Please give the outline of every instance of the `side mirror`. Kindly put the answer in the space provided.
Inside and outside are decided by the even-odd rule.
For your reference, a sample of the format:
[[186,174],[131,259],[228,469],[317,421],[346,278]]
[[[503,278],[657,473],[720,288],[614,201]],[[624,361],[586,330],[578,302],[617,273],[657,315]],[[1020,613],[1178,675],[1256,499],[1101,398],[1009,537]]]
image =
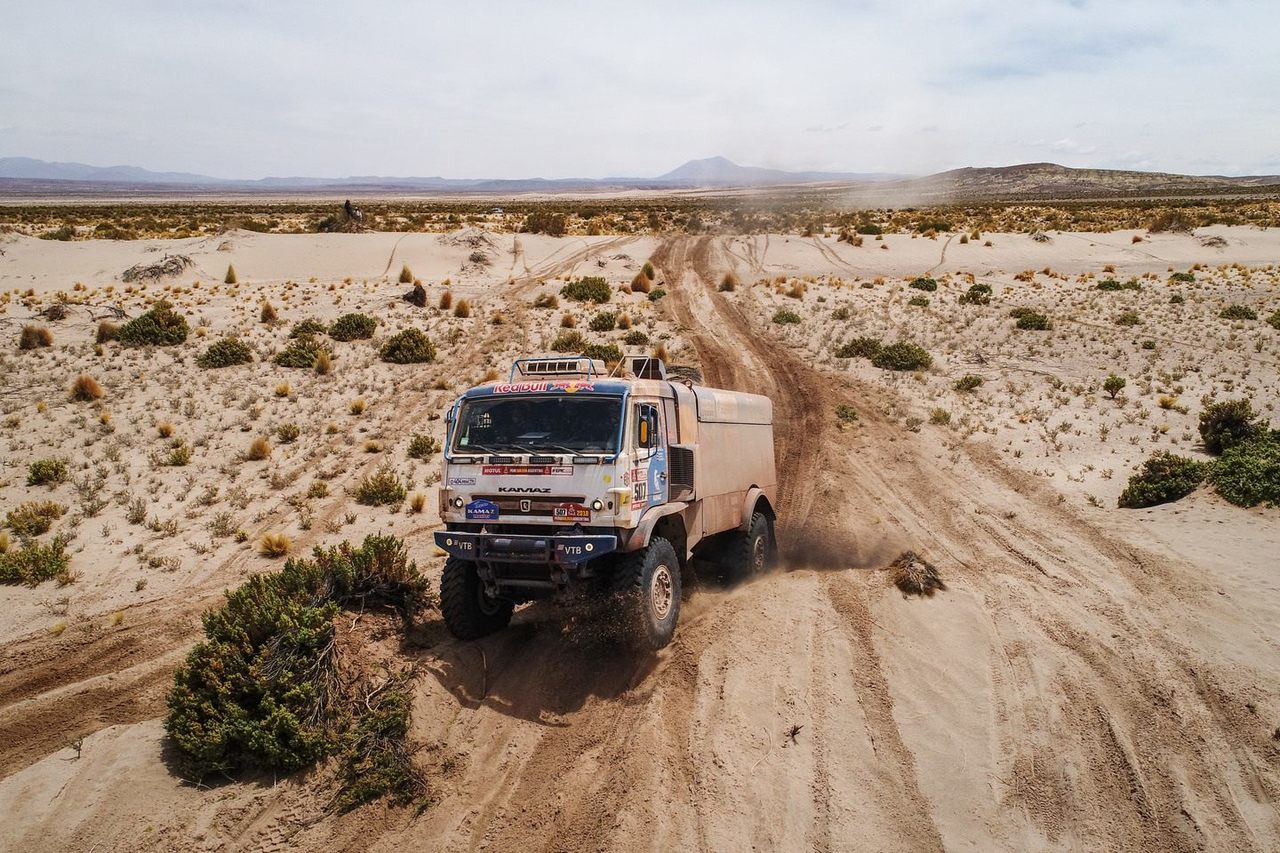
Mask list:
[[656,447],[658,442],[657,427],[657,418],[656,411],[651,410],[641,410],[638,422],[637,443],[640,448],[649,449]]

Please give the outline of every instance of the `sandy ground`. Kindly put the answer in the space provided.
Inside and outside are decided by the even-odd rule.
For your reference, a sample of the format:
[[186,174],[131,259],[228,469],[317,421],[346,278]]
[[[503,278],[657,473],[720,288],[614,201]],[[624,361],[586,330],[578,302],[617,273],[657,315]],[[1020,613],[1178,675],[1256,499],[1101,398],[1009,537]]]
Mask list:
[[[1249,396],[1274,423],[1280,395],[1280,334],[1261,322],[1218,319],[1224,304],[1249,304],[1265,316],[1280,307],[1280,232],[1222,227],[1187,235],[1052,234],[1049,242],[996,233],[968,243],[893,235],[855,247],[824,237],[553,238],[489,234],[227,235],[216,240],[61,243],[10,236],[0,242],[2,421],[0,508],[49,497],[72,508],[52,532],[72,533],[74,584],[0,588],[0,848],[41,850],[516,849],[574,850],[1275,849],[1280,846],[1280,577],[1280,510],[1234,508],[1206,490],[1152,511],[1114,509],[1130,469],[1157,448],[1198,456],[1194,423],[1202,397]],[[199,613],[249,573],[277,567],[253,547],[262,532],[288,532],[296,552],[381,530],[403,536],[428,573],[440,571],[429,540],[437,465],[405,459],[412,433],[441,434],[440,412],[458,390],[520,353],[545,350],[566,309],[532,309],[532,298],[586,273],[623,285],[651,258],[668,297],[616,294],[613,302],[680,362],[700,365],[709,383],[771,394],[776,406],[787,570],[733,591],[693,583],[675,645],[642,660],[567,627],[552,607],[527,607],[507,632],[472,645],[453,642],[429,613],[417,648],[399,653],[419,664],[412,736],[433,800],[421,813],[372,805],[342,816],[328,812],[322,774],[194,787],[170,772],[160,720],[170,674],[199,633]],[[412,324],[441,346],[436,365],[400,368],[376,360],[376,341],[336,344],[333,376],[272,366],[292,322],[358,310],[380,317],[377,339]],[[209,333],[172,350],[93,349],[95,322],[117,303],[131,316],[164,294]],[[931,370],[899,375],[831,355],[837,344],[857,335],[915,339],[935,356]],[[359,507],[346,494],[365,474],[388,462],[428,498],[424,515]],[[904,599],[881,569],[907,547],[935,562],[949,587],[931,599]],[[63,290],[76,302],[49,350],[18,352],[16,331]],[[470,319],[401,302],[400,266],[407,263],[435,300],[446,289],[474,304]],[[128,291],[120,272],[166,253],[187,253],[196,265],[175,280]],[[207,372],[194,364],[208,342],[234,330],[257,350],[255,364]],[[26,464],[54,454],[69,458],[76,485],[26,487]],[[292,422],[302,434],[260,463],[239,459],[251,440]],[[163,420],[195,449],[188,467],[161,465]],[[79,372],[91,372],[107,391],[99,403],[69,403],[65,389]],[[1054,320],[1051,332],[1016,332],[1008,310],[1038,307]],[[908,281],[926,273],[939,281],[928,306],[910,306]],[[972,279],[993,286],[990,306],[957,304]],[[1094,283],[1138,276],[1142,290],[1105,294]],[[1129,381],[1115,401],[1100,390],[1112,371]],[[264,297],[286,322],[272,328],[257,320]],[[964,373],[984,377],[975,393],[951,388]],[[797,312],[799,325],[769,322],[781,307]],[[1169,274],[1197,266],[1194,283],[1169,283]],[[142,498],[146,520],[129,524],[127,508]],[[1139,326],[1115,325],[1124,310],[1140,314]],[[841,404],[858,412],[852,425],[836,419]],[[241,284],[220,284],[233,262]],[[580,330],[594,311],[573,308]],[[247,543],[213,531],[245,530]],[[720,292],[729,269],[741,284]]]

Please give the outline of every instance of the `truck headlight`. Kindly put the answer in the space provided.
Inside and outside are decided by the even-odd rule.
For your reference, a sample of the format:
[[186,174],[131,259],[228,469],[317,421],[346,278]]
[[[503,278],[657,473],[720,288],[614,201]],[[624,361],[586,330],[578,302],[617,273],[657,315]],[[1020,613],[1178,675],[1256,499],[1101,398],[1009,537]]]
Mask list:
[[452,502],[454,507],[460,509],[464,507],[464,500],[460,497],[455,497]]
[[599,499],[595,499],[591,505],[591,508],[595,511],[601,511],[603,508],[603,502]]

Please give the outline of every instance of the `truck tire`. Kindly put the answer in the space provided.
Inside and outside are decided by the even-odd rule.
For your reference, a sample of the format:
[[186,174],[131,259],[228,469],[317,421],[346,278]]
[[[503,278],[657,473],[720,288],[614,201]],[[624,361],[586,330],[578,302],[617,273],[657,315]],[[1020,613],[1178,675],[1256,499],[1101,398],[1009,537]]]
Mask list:
[[681,595],[681,571],[675,548],[663,537],[653,537],[645,549],[628,554],[617,568],[613,578],[613,588],[622,609],[622,622],[628,640],[640,649],[657,650],[669,644],[673,638],[679,614]]
[[758,512],[753,514],[749,528],[746,532],[736,532],[726,549],[726,560],[728,579],[732,581],[744,581],[762,574],[769,568],[772,552],[769,522],[764,514]]
[[474,563],[457,558],[448,558],[444,567],[441,582],[441,611],[448,630],[455,637],[462,640],[475,640],[503,629],[510,623],[514,606],[510,600],[491,598],[486,594]]

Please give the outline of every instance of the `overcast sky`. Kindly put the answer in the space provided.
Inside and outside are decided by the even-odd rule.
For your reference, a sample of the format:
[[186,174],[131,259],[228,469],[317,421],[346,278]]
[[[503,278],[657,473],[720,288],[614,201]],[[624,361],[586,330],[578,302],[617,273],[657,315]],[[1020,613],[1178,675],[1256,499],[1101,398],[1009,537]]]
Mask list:
[[272,175],[439,175],[447,177],[582,177],[658,175],[689,159],[721,154],[739,163],[797,169],[926,173],[959,166],[1051,161],[1070,165],[1231,174],[1280,173],[1280,3],[1182,0],[894,2],[516,2],[258,1],[72,2],[8,2],[0,20],[0,154],[250,178]]

